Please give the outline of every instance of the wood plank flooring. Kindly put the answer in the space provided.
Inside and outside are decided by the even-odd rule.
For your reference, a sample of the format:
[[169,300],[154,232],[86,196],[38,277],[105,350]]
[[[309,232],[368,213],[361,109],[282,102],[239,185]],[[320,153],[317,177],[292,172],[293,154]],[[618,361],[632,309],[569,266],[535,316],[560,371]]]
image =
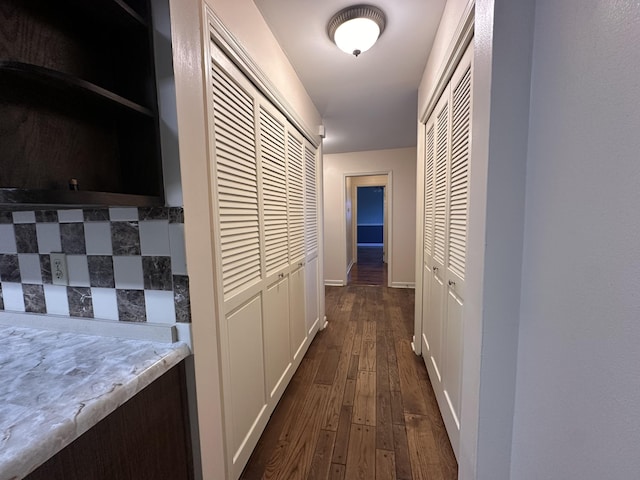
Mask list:
[[347,280],[347,285],[374,286],[387,286],[387,264],[383,262],[383,247],[373,246],[357,246],[357,262],[350,269]]
[[392,289],[385,287],[349,286],[326,288],[326,309],[329,326],[318,333],[271,418],[241,477],[245,480],[272,479],[295,480],[317,479],[358,480],[456,480],[457,466],[422,359],[414,354],[410,345],[413,327],[414,291],[407,289]]

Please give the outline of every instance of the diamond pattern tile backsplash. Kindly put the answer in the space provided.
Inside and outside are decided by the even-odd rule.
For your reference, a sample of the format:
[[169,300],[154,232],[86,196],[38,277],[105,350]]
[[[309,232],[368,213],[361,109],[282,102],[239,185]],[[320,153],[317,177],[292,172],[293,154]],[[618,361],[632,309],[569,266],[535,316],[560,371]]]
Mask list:
[[[115,208],[14,212],[0,211],[0,310],[133,322],[147,322],[171,324],[178,322],[190,322],[189,282],[186,269],[183,209],[178,207],[155,207],[151,208]],[[50,258],[52,252],[66,253],[69,282],[68,286],[53,285]]]

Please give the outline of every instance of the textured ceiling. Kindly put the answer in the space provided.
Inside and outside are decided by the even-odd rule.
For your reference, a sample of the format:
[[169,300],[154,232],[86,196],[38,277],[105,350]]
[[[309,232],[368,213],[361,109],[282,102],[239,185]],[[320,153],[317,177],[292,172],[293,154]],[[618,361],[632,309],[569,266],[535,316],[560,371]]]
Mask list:
[[343,0],[254,0],[294,67],[323,118],[326,133],[324,153],[336,153],[416,146],[417,90],[446,0],[375,0],[370,3],[382,9],[387,16],[387,26],[376,45],[356,58],[340,51],[327,36],[327,23],[336,12],[354,3]]

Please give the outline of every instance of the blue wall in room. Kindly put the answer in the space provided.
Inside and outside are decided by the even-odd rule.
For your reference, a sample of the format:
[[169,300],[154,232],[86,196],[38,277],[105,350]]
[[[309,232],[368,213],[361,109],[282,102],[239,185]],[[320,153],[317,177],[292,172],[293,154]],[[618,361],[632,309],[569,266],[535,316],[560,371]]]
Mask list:
[[366,243],[383,243],[384,202],[384,187],[357,187],[357,241],[359,244]]

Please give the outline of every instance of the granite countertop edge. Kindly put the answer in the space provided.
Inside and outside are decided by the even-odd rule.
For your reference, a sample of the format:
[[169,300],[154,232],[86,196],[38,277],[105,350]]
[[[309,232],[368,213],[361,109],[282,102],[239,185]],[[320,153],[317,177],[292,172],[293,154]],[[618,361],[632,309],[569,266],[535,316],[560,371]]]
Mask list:
[[[27,377],[36,377],[38,394],[32,403],[24,392],[25,388],[16,388],[15,395],[23,395],[21,401],[15,403],[11,401],[11,385],[6,385],[7,392],[0,391],[0,401],[5,404],[0,406],[0,480],[17,480],[23,478],[75,440],[192,353],[186,344],[178,342],[170,344],[140,340],[108,338],[96,336],[0,326],[0,341],[5,342],[8,335],[13,334],[22,340],[22,335],[36,340],[19,346],[24,349],[30,343],[38,344],[41,336],[58,348],[58,343],[69,342],[69,355],[73,356],[73,349],[77,350],[94,348],[97,353],[93,357],[93,351],[85,351],[77,355],[91,356],[86,372],[82,369],[64,365],[58,369],[60,358],[49,360],[46,353],[31,352],[35,357],[23,362],[15,358],[7,360],[0,352],[0,370],[25,364],[24,371],[20,372],[27,382],[35,383]],[[46,380],[51,381],[54,391],[60,379],[70,382],[64,388],[75,393],[61,392],[49,403],[39,397],[47,397]],[[41,367],[47,361],[51,362],[53,373]],[[121,355],[123,351],[132,351],[130,356]],[[31,373],[38,369],[47,371],[37,374]],[[100,368],[107,368],[110,379]],[[106,357],[111,350],[116,358]],[[61,374],[58,370],[72,368]],[[77,390],[72,382],[78,381]],[[8,415],[2,415],[3,407]],[[93,370],[93,363],[99,366]],[[16,356],[15,350],[10,353]]]

